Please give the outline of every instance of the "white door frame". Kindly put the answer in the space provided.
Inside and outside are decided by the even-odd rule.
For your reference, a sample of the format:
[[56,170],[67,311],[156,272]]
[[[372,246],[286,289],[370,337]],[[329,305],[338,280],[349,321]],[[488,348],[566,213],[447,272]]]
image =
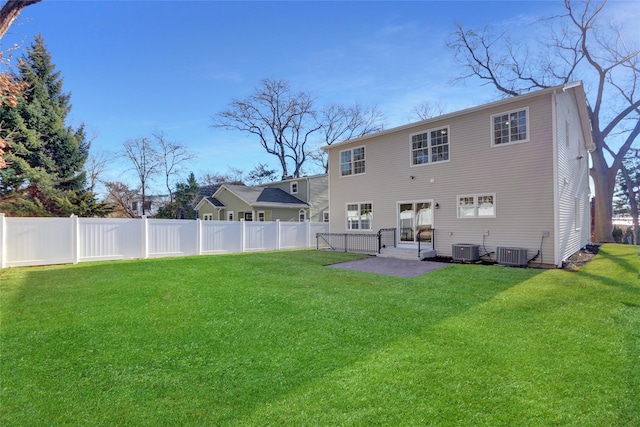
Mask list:
[[[421,199],[417,200],[405,200],[396,202],[396,225],[398,232],[396,237],[398,246],[417,246],[417,242],[415,238],[416,232],[416,227],[417,227],[415,214],[416,208],[416,204],[423,203],[429,203],[431,212],[431,228],[434,229],[435,215],[434,203],[433,199]],[[412,208],[414,215],[412,218],[411,232],[412,240],[402,240],[403,233],[400,215],[400,206],[404,204],[413,204]]]

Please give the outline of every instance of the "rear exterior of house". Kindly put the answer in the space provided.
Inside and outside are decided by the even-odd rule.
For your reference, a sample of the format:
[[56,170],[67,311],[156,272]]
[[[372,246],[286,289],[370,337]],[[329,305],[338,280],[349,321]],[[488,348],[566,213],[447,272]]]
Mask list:
[[418,231],[427,245],[431,244],[439,256],[452,256],[456,244],[479,245],[483,259],[496,260],[498,247],[525,249],[527,260],[536,257],[535,263],[560,266],[562,261],[588,243],[590,236],[589,186],[587,154],[592,145],[584,92],[580,83],[535,92],[415,123],[326,147],[329,157],[329,186],[331,233],[371,233],[388,228],[396,229],[396,244],[401,247],[417,247]]

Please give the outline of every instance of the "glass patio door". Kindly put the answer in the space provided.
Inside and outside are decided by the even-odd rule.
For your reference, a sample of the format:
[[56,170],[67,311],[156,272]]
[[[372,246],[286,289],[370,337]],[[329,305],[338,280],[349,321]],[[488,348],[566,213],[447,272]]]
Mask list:
[[412,243],[417,242],[419,232],[421,242],[431,242],[431,231],[433,227],[433,210],[431,201],[422,201],[420,202],[414,202],[400,203],[398,211],[399,213],[399,237],[400,243]]

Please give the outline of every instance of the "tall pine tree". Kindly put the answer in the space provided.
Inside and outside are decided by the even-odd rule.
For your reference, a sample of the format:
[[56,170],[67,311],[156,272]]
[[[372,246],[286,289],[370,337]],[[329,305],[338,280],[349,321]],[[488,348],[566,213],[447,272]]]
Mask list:
[[0,211],[13,215],[26,216],[44,215],[67,216],[71,213],[84,216],[104,215],[104,207],[95,201],[95,196],[86,193],[86,175],[82,168],[88,156],[89,147],[83,127],[74,128],[65,124],[71,106],[69,93],[63,92],[63,81],[51,60],[51,55],[47,50],[42,36],[38,35],[20,61],[15,79],[25,85],[26,89],[15,107],[0,105],[0,118],[4,132],[11,132],[9,146],[5,155],[7,167],[0,170]]

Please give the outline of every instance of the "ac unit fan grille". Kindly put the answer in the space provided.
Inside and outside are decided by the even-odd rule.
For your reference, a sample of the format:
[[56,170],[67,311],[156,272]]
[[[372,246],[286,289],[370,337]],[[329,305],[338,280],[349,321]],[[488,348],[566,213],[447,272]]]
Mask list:
[[528,264],[527,253],[527,248],[507,247],[497,247],[497,260],[498,264],[510,266],[518,266],[523,267]]
[[452,257],[454,261],[465,262],[474,262],[479,260],[479,245],[469,244],[453,244],[452,247]]

